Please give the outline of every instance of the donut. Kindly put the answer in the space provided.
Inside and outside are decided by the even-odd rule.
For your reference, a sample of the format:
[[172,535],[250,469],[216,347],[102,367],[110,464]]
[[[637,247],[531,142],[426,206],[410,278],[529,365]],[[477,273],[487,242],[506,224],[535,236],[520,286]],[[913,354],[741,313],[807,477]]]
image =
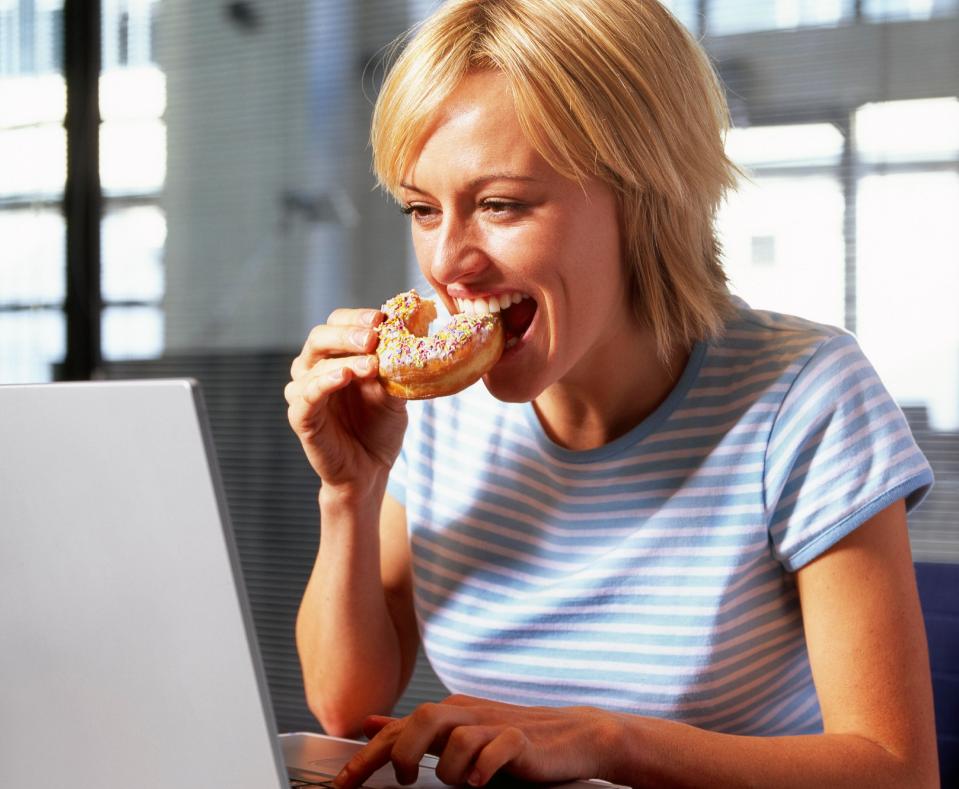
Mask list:
[[499,314],[477,315],[455,314],[444,328],[432,335],[428,335],[429,324],[436,318],[436,307],[432,300],[421,298],[415,289],[388,299],[382,307],[386,319],[376,328],[379,338],[376,351],[379,361],[379,380],[389,394],[404,399],[425,399],[454,394],[479,380],[499,359],[504,349],[506,335]]

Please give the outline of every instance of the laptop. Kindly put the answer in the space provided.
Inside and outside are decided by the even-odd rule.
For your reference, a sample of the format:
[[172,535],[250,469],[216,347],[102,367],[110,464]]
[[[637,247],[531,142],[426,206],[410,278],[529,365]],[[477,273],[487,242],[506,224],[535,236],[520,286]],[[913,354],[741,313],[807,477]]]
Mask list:
[[[199,386],[194,380],[182,379],[0,386],[0,787],[17,789],[51,781],[79,789],[183,789],[224,786],[234,789],[282,789],[289,786],[325,786],[362,743],[311,733],[278,735]],[[433,772],[434,757],[425,757],[416,787],[444,787]],[[389,764],[366,782],[369,787],[397,786]],[[596,787],[598,782],[578,781],[563,787]]]

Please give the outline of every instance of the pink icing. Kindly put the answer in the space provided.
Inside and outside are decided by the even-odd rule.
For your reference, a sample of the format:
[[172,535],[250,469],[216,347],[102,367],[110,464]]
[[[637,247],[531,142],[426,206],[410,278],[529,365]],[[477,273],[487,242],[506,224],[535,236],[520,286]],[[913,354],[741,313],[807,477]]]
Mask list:
[[498,315],[468,315],[461,313],[453,315],[447,326],[432,335],[421,337],[414,336],[406,327],[423,305],[431,302],[422,299],[414,289],[394,297],[383,305],[382,310],[386,315],[386,320],[376,329],[381,337],[377,352],[380,359],[380,371],[387,373],[399,369],[412,367],[422,368],[432,361],[449,360],[475,339],[482,341],[492,332],[499,319]]

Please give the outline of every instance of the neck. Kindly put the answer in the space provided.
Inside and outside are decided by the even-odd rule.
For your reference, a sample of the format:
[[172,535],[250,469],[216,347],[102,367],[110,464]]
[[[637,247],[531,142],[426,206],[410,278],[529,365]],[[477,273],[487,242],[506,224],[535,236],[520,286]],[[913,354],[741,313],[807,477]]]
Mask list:
[[534,400],[534,407],[545,432],[554,443],[571,450],[585,450],[598,448],[629,432],[657,409],[673,390],[688,361],[691,352],[687,349],[675,349],[665,361],[658,355],[652,333],[644,330],[638,339],[634,334],[626,342],[612,346],[616,350],[606,359],[591,358],[587,370],[569,375],[546,390]]

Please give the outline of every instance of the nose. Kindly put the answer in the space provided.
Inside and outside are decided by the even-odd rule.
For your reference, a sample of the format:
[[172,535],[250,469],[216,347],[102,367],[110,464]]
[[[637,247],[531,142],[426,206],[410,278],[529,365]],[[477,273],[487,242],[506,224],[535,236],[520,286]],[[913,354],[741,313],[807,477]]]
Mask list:
[[444,217],[438,233],[434,236],[432,249],[429,256],[430,275],[437,282],[444,285],[473,278],[489,265],[489,258],[484,250],[482,236],[472,219],[456,216],[454,212],[448,212]]

